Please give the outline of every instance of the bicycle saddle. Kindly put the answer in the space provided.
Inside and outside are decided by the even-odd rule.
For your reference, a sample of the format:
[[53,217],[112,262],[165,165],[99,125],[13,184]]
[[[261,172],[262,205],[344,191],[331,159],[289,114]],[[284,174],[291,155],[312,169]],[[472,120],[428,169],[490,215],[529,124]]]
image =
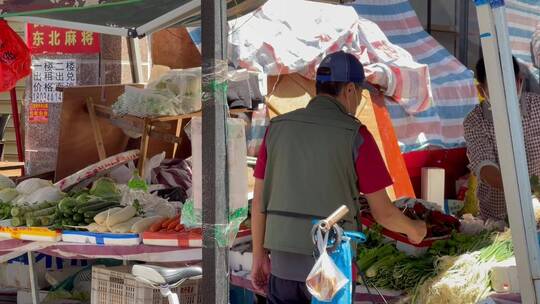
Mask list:
[[135,277],[154,285],[174,285],[178,283],[187,279],[198,277],[202,275],[202,268],[197,266],[177,268],[168,268],[151,265],[141,264],[143,265],[134,265],[132,269],[132,273]]

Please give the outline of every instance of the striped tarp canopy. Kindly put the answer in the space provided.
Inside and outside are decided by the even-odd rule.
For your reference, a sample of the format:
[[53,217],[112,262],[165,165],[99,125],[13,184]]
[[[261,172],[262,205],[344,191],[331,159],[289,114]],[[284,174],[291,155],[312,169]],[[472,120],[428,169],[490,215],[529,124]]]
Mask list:
[[408,51],[413,57],[415,61],[428,65],[430,73],[433,102],[430,108],[422,112],[412,115],[408,113],[400,106],[388,100],[387,106],[403,152],[420,150],[430,146],[435,146],[448,149],[461,147],[465,145],[463,134],[463,121],[466,116],[478,102],[477,95],[473,80],[473,73],[462,64],[431,36],[424,30],[415,12],[407,0],[356,0],[353,5],[359,15],[378,24],[391,42],[400,46]]

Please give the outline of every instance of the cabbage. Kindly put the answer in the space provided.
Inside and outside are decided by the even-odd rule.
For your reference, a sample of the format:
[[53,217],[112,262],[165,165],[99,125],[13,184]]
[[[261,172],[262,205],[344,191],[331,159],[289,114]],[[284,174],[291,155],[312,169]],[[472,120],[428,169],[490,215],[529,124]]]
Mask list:
[[27,196],[26,201],[27,202],[32,204],[46,202],[55,202],[59,201],[64,197],[64,193],[61,192],[57,187],[53,186],[47,186],[49,187],[44,187],[39,189],[31,194]]
[[100,197],[115,197],[119,196],[120,192],[116,185],[116,184],[112,179],[108,178],[99,178],[101,179],[96,180],[92,186],[90,193],[92,195]]
[[13,188],[15,188],[16,185],[15,184],[10,178],[0,174],[0,189]]
[[53,184],[49,181],[45,180],[36,178],[33,178],[25,180],[18,185],[17,184],[16,190],[20,193],[26,195],[32,194],[36,191],[41,188],[47,187],[52,185]]
[[5,188],[7,189],[0,190],[0,201],[5,203],[10,202],[18,196],[19,194],[15,189],[11,188]]

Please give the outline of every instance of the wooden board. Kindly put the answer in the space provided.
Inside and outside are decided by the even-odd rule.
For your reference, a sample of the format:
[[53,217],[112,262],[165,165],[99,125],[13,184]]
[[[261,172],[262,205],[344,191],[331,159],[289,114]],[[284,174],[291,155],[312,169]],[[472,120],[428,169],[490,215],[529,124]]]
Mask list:
[[[62,108],[59,148],[55,180],[61,179],[81,169],[98,161],[99,159],[95,138],[86,102],[89,96],[94,104],[109,106],[115,103],[120,95],[124,92],[125,85],[106,85],[104,86],[87,86],[64,88],[64,100]],[[130,140],[121,129],[113,124],[107,119],[97,115],[97,121],[103,140],[106,156],[110,156],[125,151],[128,147],[128,142],[136,141],[129,148],[139,148],[138,140]],[[148,158],[165,151],[167,159],[173,157],[177,145],[154,138],[150,138],[148,148]],[[169,121],[162,124],[161,131],[177,135],[179,131],[179,121]],[[139,87],[143,85],[132,85]]]
[[[395,133],[388,112],[384,106],[382,96],[372,96],[365,90],[363,96],[363,101],[356,116],[368,129],[373,136],[385,161],[387,167],[394,181],[393,187],[388,187],[387,192],[392,200],[403,196],[412,197],[416,197],[413,189],[404,160],[401,154]],[[271,117],[291,111],[306,106],[311,98],[315,95],[315,82],[296,74],[284,75],[269,77],[268,84],[270,94],[267,97],[267,103]]]
[[[112,105],[124,91],[125,85],[108,85],[104,86],[87,86],[63,88],[63,99],[58,150],[58,158],[55,175],[55,180],[59,180],[88,166],[99,161],[99,157],[91,124],[90,118],[88,114],[86,103],[87,98],[91,98],[93,103],[107,105]],[[102,134],[104,147],[107,155],[113,155],[122,152],[126,149],[128,138],[121,129],[112,125],[106,119],[100,118],[96,118]]]

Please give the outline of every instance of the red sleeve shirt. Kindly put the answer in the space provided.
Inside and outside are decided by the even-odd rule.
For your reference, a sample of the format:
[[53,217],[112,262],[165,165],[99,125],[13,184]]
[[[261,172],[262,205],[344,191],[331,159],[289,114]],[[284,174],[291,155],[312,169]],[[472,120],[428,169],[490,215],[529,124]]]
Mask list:
[[[357,157],[355,163],[355,167],[358,179],[358,188],[361,193],[368,194],[379,191],[393,184],[393,182],[388,172],[381,154],[373,137],[366,127],[361,127],[359,133],[362,137],[364,141],[359,147]],[[258,156],[258,158],[254,172],[254,177],[258,179],[264,179],[267,159],[267,151],[265,141],[265,139],[263,139]]]

